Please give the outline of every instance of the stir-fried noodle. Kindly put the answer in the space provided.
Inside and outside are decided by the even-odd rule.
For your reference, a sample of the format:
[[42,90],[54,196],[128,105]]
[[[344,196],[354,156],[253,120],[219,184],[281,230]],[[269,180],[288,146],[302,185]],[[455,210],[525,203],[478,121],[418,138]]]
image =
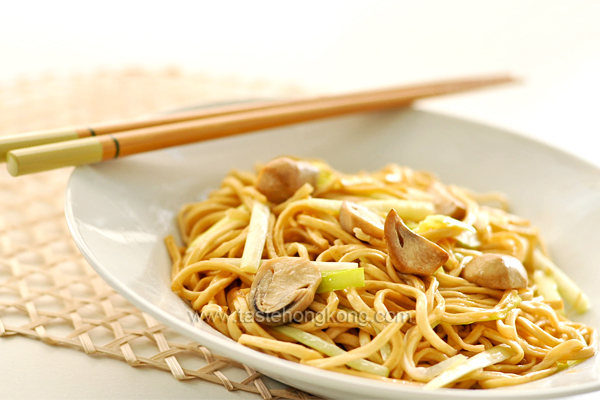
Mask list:
[[[403,384],[461,388],[492,388],[538,380],[594,355],[598,346],[595,329],[567,319],[566,314],[585,311],[589,306],[587,298],[549,259],[537,230],[529,221],[508,213],[506,198],[496,193],[481,195],[459,187],[442,185],[433,175],[393,164],[373,173],[343,174],[320,162],[285,159],[273,161],[256,172],[232,171],[204,201],[184,205],[177,218],[184,246],[178,246],[172,237],[165,239],[172,259],[172,290],[185,299],[204,321],[228,337],[267,354],[324,369]],[[422,261],[437,251],[442,261]]]

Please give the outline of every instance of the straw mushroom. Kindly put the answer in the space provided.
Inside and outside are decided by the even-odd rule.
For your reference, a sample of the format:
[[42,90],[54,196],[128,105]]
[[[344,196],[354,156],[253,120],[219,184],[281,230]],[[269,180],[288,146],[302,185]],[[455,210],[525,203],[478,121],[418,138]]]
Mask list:
[[282,257],[269,260],[263,263],[257,272],[249,294],[249,300],[251,311],[256,322],[271,326],[282,325],[293,320],[295,316],[304,311],[313,301],[317,288],[321,281],[321,274],[319,269],[310,261],[306,258],[296,257]]
[[347,201],[343,201],[340,208],[339,217],[340,224],[343,229],[350,234],[354,234],[354,229],[357,228],[361,229],[364,233],[370,236],[381,239],[384,235],[384,221],[382,217],[366,208],[355,203]]
[[510,255],[494,253],[485,253],[475,257],[467,263],[461,273],[463,278],[470,282],[484,287],[503,290],[525,288],[528,282],[527,273],[522,263],[516,258]]
[[448,253],[436,244],[415,233],[406,226],[395,210],[391,209],[387,216],[384,227],[384,235],[388,252],[394,267],[402,273],[418,275],[430,275],[435,272],[438,268],[445,264],[449,257]]
[[433,200],[436,213],[446,215],[458,220],[462,220],[466,215],[466,206],[459,200],[454,197],[443,184],[439,182],[434,182],[429,188],[429,193],[433,196]]
[[267,197],[267,199],[273,203],[281,203],[289,198],[301,187],[307,183],[315,187],[317,182],[319,171],[317,167],[306,161],[297,161],[287,157],[279,157],[265,164],[258,174],[256,185],[256,189]]

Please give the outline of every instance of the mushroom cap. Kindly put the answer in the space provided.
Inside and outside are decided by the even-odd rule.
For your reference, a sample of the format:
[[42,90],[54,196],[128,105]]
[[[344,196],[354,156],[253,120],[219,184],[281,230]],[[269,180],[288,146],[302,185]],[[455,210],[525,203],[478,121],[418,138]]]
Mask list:
[[343,229],[350,234],[354,234],[354,228],[359,228],[366,234],[373,237],[381,239],[384,235],[384,219],[379,215],[371,211],[364,207],[352,202],[347,201],[343,201],[340,208],[339,217],[340,224]]
[[484,253],[467,262],[461,273],[462,277],[468,281],[483,287],[502,290],[513,289],[518,289],[527,287],[528,281],[526,270],[521,262],[516,258],[510,255],[494,253]]
[[445,264],[449,257],[448,253],[436,244],[415,233],[405,225],[393,208],[388,214],[385,221],[384,232],[387,249],[393,265],[399,271],[406,274],[423,275],[430,275],[436,271],[439,267]]
[[466,215],[466,206],[459,200],[454,197],[442,183],[438,182],[434,182],[429,188],[429,192],[433,197],[433,201],[436,213],[447,215],[458,220],[463,220]]
[[306,258],[298,257],[281,257],[269,260],[263,263],[257,272],[249,294],[249,301],[251,310],[256,321],[265,325],[274,326],[287,323],[294,319],[294,315],[304,311],[313,301],[317,288],[321,281],[321,274],[319,269],[310,261]]
[[272,203],[280,203],[291,197],[299,188],[308,183],[315,187],[317,182],[319,171],[317,167],[306,161],[294,160],[288,157],[279,157],[265,164],[259,172],[255,187],[260,192]]

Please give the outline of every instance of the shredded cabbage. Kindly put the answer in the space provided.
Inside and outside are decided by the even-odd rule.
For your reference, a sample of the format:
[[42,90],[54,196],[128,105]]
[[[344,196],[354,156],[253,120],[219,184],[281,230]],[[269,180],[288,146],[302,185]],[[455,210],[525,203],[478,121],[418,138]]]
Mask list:
[[352,287],[365,287],[364,268],[355,268],[346,270],[322,272],[322,279],[320,284],[317,289],[316,293],[323,293],[346,289]]
[[[347,352],[333,344],[329,343],[322,339],[316,336],[296,328],[285,325],[272,327],[272,329],[293,339],[305,345],[331,357],[346,353]],[[386,367],[364,359],[359,359],[348,362],[348,366],[357,370],[385,377],[389,376],[389,369]]]
[[253,205],[249,226],[249,229],[241,260],[240,268],[243,272],[250,273],[255,273],[258,269],[261,258],[264,248],[268,232],[270,210],[268,206],[256,200]]
[[583,313],[589,310],[591,306],[588,296],[557,266],[538,249],[534,249],[534,268],[543,271],[552,277],[556,283],[559,292],[562,298],[566,300],[579,313]]
[[513,355],[509,346],[505,345],[499,345],[484,351],[455,366],[448,369],[433,379],[424,386],[425,389],[437,389],[449,385],[462,377],[472,372],[503,361],[509,358]]

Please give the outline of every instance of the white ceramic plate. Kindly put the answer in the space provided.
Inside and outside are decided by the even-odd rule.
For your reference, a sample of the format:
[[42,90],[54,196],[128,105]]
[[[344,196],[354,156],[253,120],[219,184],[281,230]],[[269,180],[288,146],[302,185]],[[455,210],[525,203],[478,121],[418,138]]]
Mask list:
[[258,161],[265,161],[283,154],[321,158],[340,170],[353,173],[361,169],[374,170],[392,162],[435,172],[445,182],[467,186],[478,191],[499,190],[511,197],[514,212],[530,219],[540,227],[556,260],[591,297],[593,309],[580,319],[599,328],[600,292],[597,288],[600,253],[598,249],[598,223],[600,219],[600,171],[573,157],[533,141],[486,126],[416,110],[405,110],[331,119],[158,151],[76,169],[69,183],[66,198],[66,216],[75,241],[86,258],[104,279],[131,302],[167,325],[218,353],[240,361],[282,382],[319,395],[334,398],[495,398],[554,397],[600,389],[600,365],[599,356],[546,379],[524,385],[499,390],[473,391],[447,389],[430,392],[320,370],[268,356],[237,344],[196,319],[192,311],[170,288],[170,262],[162,240],[168,234],[177,235],[174,217],[181,204],[202,198],[209,190],[217,187],[225,174],[232,168],[249,169]]

